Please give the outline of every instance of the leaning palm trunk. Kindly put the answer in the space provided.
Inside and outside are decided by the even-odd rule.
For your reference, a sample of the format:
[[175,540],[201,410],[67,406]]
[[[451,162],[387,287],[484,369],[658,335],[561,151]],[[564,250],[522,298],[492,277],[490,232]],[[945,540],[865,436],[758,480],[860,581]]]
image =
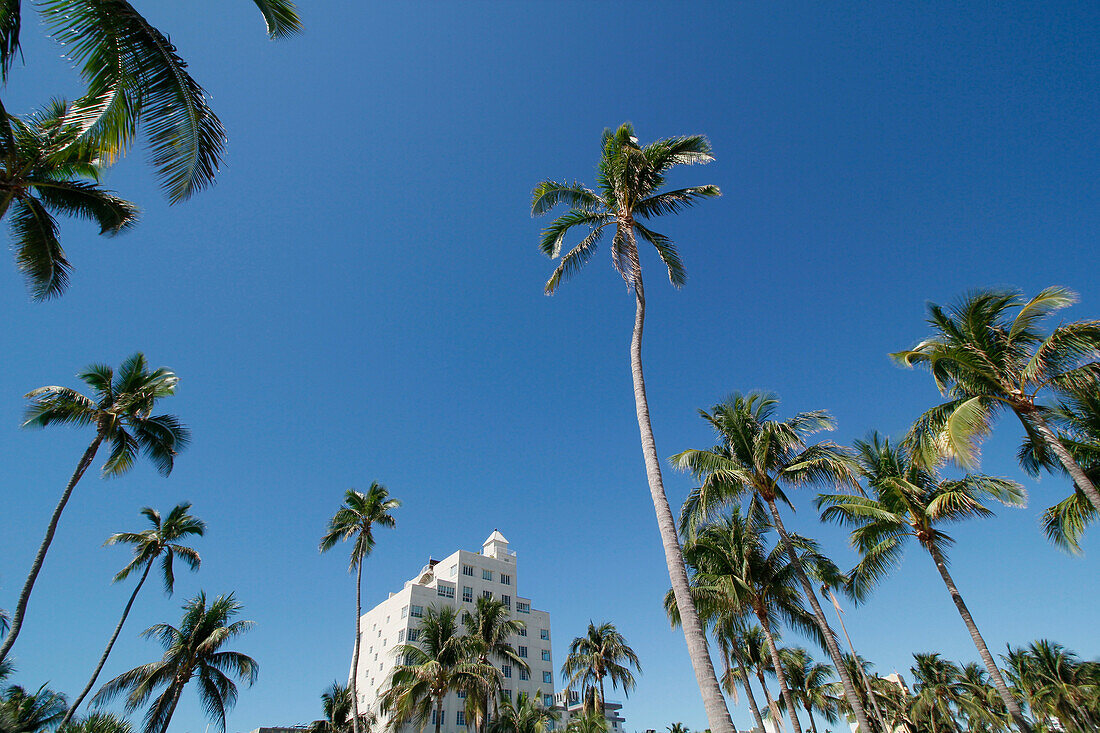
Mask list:
[[436,706],[435,733],[440,733],[442,725],[443,709],[443,696],[441,695],[437,697]]
[[1031,727],[1024,717],[1018,702],[1009,690],[984,641],[971,615],[948,570],[943,556],[933,543],[926,547],[932,556],[936,566],[969,632],[983,662],[990,676],[991,681],[1005,705],[1017,728],[1023,733],[1030,733]]
[[792,693],[789,688],[775,641],[765,614],[757,613],[766,639],[774,670],[780,687],[780,691],[788,710],[788,716],[796,733],[802,731],[797,715],[797,710]]
[[749,680],[748,672],[739,654],[734,650],[733,656],[737,663],[743,685],[755,723],[761,731],[765,730],[763,720],[752,691]]
[[152,567],[152,561],[146,563],[146,567],[137,585],[131,595],[124,609],[122,616],[113,633],[88,683],[67,711],[57,729],[63,729],[73,716],[94,685],[123,627],[134,602]]
[[710,656],[704,631],[690,593],[687,573],[674,519],[665,492],[650,419],[641,359],[641,348],[645,315],[645,299],[641,273],[635,264],[633,283],[636,299],[636,314],[630,352],[636,410],[647,477],[656,514],[672,588],[681,618],[681,625],[710,728],[715,733],[737,733],[725,703]]
[[[847,631],[839,605],[833,592],[829,589],[828,592],[847,642],[860,677],[877,721],[884,732],[890,731],[872,688],[868,676],[861,663],[850,636]],[[828,589],[823,588],[823,592]]]
[[823,635],[826,646],[842,685],[846,699],[856,719],[859,733],[869,733],[873,730],[869,724],[865,711],[844,665],[843,659],[834,634],[826,619],[803,566],[794,549],[773,499],[766,499],[776,529],[779,534],[791,561],[801,582],[804,592],[813,610],[817,624]]
[[[778,731],[784,731],[785,727],[782,719],[782,715],[776,702],[769,691],[763,672],[758,669],[757,674],[758,680],[764,692],[766,702],[770,713],[770,717]],[[766,730],[761,723],[761,731]]]
[[32,590],[54,536],[61,515],[74,488],[92,462],[105,434],[100,430],[83,455],[68,483],[50,519],[46,534],[38,550],[12,616],[8,632],[0,649],[0,664],[4,661],[18,637]]
[[1042,437],[1048,446],[1057,457],[1076,485],[1087,497],[1096,510],[1100,512],[1100,492],[1075,460],[1038,412],[1033,408],[1026,418],[1021,414],[1021,420],[1026,420]]
[[361,628],[361,589],[362,559],[357,560],[356,599],[356,609],[355,638],[353,650],[353,665],[351,679],[351,688],[353,715],[352,721],[353,725],[353,733],[359,733],[359,718],[357,682],[359,663]]

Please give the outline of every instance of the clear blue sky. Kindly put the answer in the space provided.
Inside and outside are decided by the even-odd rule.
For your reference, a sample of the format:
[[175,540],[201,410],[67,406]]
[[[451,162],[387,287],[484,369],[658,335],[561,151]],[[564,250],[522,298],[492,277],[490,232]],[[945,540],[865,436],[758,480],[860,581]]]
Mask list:
[[[788,411],[828,407],[845,443],[873,428],[896,433],[937,397],[927,375],[896,369],[885,355],[924,336],[924,301],[949,301],[969,287],[1069,285],[1083,296],[1068,318],[1097,317],[1100,214],[1100,10],[1095,3],[928,3],[302,2],[306,34],[278,45],[264,40],[259,16],[247,1],[149,2],[136,4],[181,50],[230,132],[229,156],[215,188],[178,207],[166,206],[138,148],[109,175],[108,184],[144,206],[143,225],[116,240],[99,239],[85,222],[65,221],[63,239],[76,269],[70,293],[55,302],[31,304],[9,256],[0,260],[0,486],[0,605],[10,609],[55,501],[90,435],[73,430],[19,431],[24,392],[44,384],[76,385],[73,373],[93,360],[116,364],[136,349],[181,375],[180,394],[164,404],[192,427],[195,440],[167,481],[143,466],[111,482],[90,474],[76,490],[38,584],[18,646],[18,682],[75,691],[86,678],[130,590],[109,580],[126,560],[124,550],[99,546],[108,534],[141,526],[137,509],[189,500],[209,525],[200,574],[181,573],[173,599],[147,588],[104,673],[109,677],[160,654],[136,633],[156,621],[178,621],[178,607],[197,590],[235,591],[258,626],[238,644],[262,665],[257,686],[242,691],[229,732],[318,718],[320,691],[349,670],[354,588],[343,551],[319,557],[315,544],[346,488],[380,480],[403,502],[396,531],[382,531],[365,571],[364,605],[371,606],[435,555],[474,548],[497,526],[521,555],[523,592],[552,614],[556,662],[589,619],[614,621],[641,656],[646,671],[625,709],[629,729],[706,725],[680,634],[669,629],[660,604],[668,584],[639,451],[627,358],[633,303],[603,253],[552,299],[541,292],[552,265],[536,249],[540,221],[529,218],[529,191],[543,177],[592,180],[602,128],[631,119],[643,141],[687,132],[709,135],[717,162],[676,174],[674,184],[716,183],[725,196],[662,226],[680,244],[691,279],[675,292],[648,258],[650,316],[644,355],[660,455],[711,444],[697,411],[734,390],[774,389]],[[1100,656],[1095,610],[1100,536],[1093,532],[1080,559],[1048,547],[1038,528],[1039,511],[1068,493],[1063,479],[1027,481],[1032,505],[958,530],[953,571],[992,647],[1051,637],[1090,657]],[[959,660],[977,656],[929,560],[914,550],[868,605],[848,615],[855,642],[883,673],[909,667],[913,651],[937,650]],[[3,96],[9,110],[22,112],[80,87],[28,4],[24,9],[25,58]],[[1017,428],[1006,420],[985,449],[985,470],[1020,479],[1013,457]],[[844,566],[852,561],[843,532],[817,525],[807,495],[792,525],[819,538]],[[207,725],[188,693],[172,727],[198,733]],[[669,471],[669,497],[678,504],[692,483]],[[739,727],[752,720],[743,705],[733,709]]]

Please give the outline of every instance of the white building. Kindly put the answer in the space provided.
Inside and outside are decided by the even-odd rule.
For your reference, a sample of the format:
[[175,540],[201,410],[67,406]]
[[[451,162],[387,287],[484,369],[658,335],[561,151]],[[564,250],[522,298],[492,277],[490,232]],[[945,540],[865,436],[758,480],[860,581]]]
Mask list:
[[[555,709],[561,716],[556,725],[557,729],[564,728],[573,717],[580,717],[583,713],[583,699],[578,691],[569,689],[560,691],[554,695]],[[604,716],[607,721],[608,733],[625,733],[625,718],[621,716],[622,703],[615,700],[609,699],[604,702]]]
[[[459,550],[442,560],[431,560],[400,589],[361,617],[361,649],[356,681],[360,700],[360,710],[377,710],[378,699],[387,686],[394,666],[402,661],[391,652],[397,645],[416,642],[419,620],[427,607],[450,606],[473,613],[475,599],[484,596],[501,600],[527,628],[509,641],[530,667],[529,673],[497,660],[504,678],[504,695],[516,698],[523,692],[533,697],[538,692],[548,708],[553,702],[555,673],[551,653],[550,619],[548,612],[532,609],[530,599],[519,595],[517,556],[501,533],[495,530],[484,542],[480,554]],[[465,701],[450,693],[444,700],[442,733],[466,733]],[[428,724],[434,726],[434,709]]]

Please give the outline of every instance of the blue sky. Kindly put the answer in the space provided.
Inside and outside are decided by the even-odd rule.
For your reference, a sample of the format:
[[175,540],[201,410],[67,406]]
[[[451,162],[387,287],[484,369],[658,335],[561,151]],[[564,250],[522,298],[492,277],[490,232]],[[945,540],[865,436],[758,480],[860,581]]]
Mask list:
[[[647,378],[659,453],[664,457],[712,439],[696,413],[734,390],[773,389],[787,411],[827,407],[840,423],[834,439],[847,443],[874,428],[895,434],[937,397],[927,375],[894,368],[885,355],[924,336],[924,302],[947,302],[971,287],[1069,285],[1083,297],[1067,318],[1095,317],[1100,205],[1100,11],[1094,3],[758,3],[302,3],[306,34],[282,44],[265,41],[259,16],[249,2],[138,3],[138,7],[177,44],[230,132],[229,152],[217,186],[183,205],[167,207],[138,148],[108,175],[107,184],[143,206],[142,226],[116,240],[101,239],[83,222],[65,221],[62,238],[76,269],[68,295],[45,304],[31,303],[10,259],[1,261],[0,484],[3,488],[0,605],[10,609],[55,501],[90,436],[76,431],[21,432],[22,394],[42,384],[75,385],[74,372],[94,360],[116,364],[137,349],[181,375],[180,394],[164,404],[192,427],[195,441],[166,480],[143,465],[119,480],[84,479],[65,514],[16,649],[19,683],[76,690],[86,678],[130,590],[109,580],[126,561],[124,550],[99,547],[110,533],[139,526],[138,508],[189,501],[210,526],[198,575],[181,574],[171,600],[148,587],[104,672],[108,677],[160,654],[136,633],[156,621],[178,621],[178,607],[195,592],[235,592],[258,627],[238,644],[262,665],[258,684],[242,692],[229,731],[318,718],[320,692],[349,669],[354,587],[343,553],[319,557],[316,543],[346,488],[381,481],[404,502],[395,531],[383,531],[365,570],[364,604],[370,607],[434,556],[477,546],[497,526],[520,554],[522,592],[552,614],[556,662],[590,619],[616,622],[643,660],[644,674],[625,708],[629,729],[706,726],[682,640],[660,609],[667,579],[640,457],[627,358],[633,303],[603,253],[551,299],[541,293],[552,266],[535,247],[541,222],[529,218],[530,189],[544,177],[592,181],[601,130],[631,119],[642,141],[684,133],[706,133],[717,155],[713,165],[676,172],[673,184],[716,183],[725,196],[661,226],[682,247],[690,282],[675,292],[648,258]],[[1046,545],[1038,527],[1039,511],[1068,493],[1063,479],[1026,482],[1031,505],[958,530],[952,570],[992,648],[1051,637],[1090,657],[1100,656],[1094,613],[1098,546],[1095,532],[1079,559]],[[871,602],[847,615],[853,639],[881,673],[908,668],[913,651],[937,650],[957,660],[977,657],[930,561],[915,550]],[[16,113],[79,91],[79,81],[26,6],[24,66],[16,66],[3,100]],[[1022,480],[1013,458],[1018,429],[1006,420],[986,446],[984,469]],[[842,565],[854,560],[842,531],[819,525],[805,495],[792,527],[819,538]],[[207,725],[188,694],[173,729],[198,733]],[[674,505],[691,489],[690,478],[665,473]],[[733,709],[739,727],[752,720],[743,704]]]

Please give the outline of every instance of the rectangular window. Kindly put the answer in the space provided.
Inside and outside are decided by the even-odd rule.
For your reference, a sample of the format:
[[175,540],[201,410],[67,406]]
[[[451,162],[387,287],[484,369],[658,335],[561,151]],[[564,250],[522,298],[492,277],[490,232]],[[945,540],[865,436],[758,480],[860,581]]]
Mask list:
[[411,608],[410,615],[415,618],[421,618],[423,614],[423,606],[413,605]]
[[512,690],[510,689],[504,689],[503,692],[506,699],[511,700],[512,698]]
[[463,602],[473,602],[473,588],[468,586],[464,586],[462,598]]
[[375,653],[374,656],[374,661],[378,661],[378,653]]
[[[413,654],[407,654],[404,658],[404,666],[411,666],[413,663]],[[380,669],[381,671],[381,664]]]
[[500,583],[506,585],[511,585],[511,578],[509,574],[500,573]]
[[419,634],[419,629],[412,628],[408,630],[408,640],[410,643],[418,640]]
[[465,690],[459,690],[457,693],[457,697],[460,699],[465,699],[467,694]]
[[544,695],[543,702],[544,706],[550,708],[553,704],[553,699],[551,695]]
[[449,570],[449,574],[452,578],[456,576],[457,572],[457,566],[451,566]]
[[552,673],[548,671],[543,671],[543,684],[552,684]]
[[403,643],[405,638],[406,631],[404,629],[400,630],[399,629],[398,639],[398,643]]
[[383,648],[387,646],[388,639],[383,639],[383,643],[382,644]]
[[458,710],[456,718],[456,724],[460,726],[466,726],[465,710]]
[[512,667],[509,665],[502,665],[502,671],[504,678],[512,678]]
[[474,570],[472,566],[466,565],[464,564],[462,567],[462,574],[465,576],[474,576]]
[[437,585],[437,592],[438,596],[446,598],[455,598],[455,588],[451,586],[447,585]]
[[542,650],[541,657],[543,661],[551,661],[551,655],[550,650]]
[[501,595],[501,599],[506,608],[511,609],[511,597],[508,595]]
[[486,599],[492,599],[492,595],[491,591],[486,590],[484,591],[483,592],[483,597]]
[[540,629],[540,639],[548,641],[550,639],[549,630],[547,629]]
[[519,676],[520,680],[525,681],[529,680],[530,676],[529,672],[520,667]]
[[528,658],[528,646],[518,646],[518,656],[521,658]]
[[403,619],[407,617],[408,607],[409,606],[403,606],[401,610],[400,617]]
[[517,612],[522,613],[530,613],[530,602],[521,602],[517,601],[516,608]]
[[488,569],[483,569],[482,577],[485,580],[491,581],[493,577],[493,571]]
[[527,631],[526,627],[521,627],[518,633],[520,637],[526,637],[527,635]]

